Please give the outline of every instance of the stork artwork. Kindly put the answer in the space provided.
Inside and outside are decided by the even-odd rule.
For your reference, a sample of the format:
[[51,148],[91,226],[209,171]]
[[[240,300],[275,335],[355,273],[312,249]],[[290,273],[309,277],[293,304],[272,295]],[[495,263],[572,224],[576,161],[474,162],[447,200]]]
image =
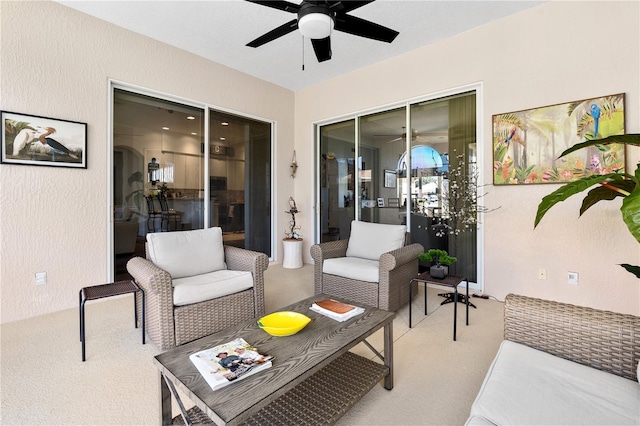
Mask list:
[[6,163],[86,168],[86,161],[87,125],[83,123],[10,112],[2,111],[2,119],[3,125],[1,162]]

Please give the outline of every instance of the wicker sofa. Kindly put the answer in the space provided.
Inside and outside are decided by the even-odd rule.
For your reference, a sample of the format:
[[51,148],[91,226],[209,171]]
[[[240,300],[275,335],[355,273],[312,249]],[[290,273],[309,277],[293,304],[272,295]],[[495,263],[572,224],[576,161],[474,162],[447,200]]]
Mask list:
[[313,245],[310,250],[314,263],[314,290],[316,295],[321,293],[344,298],[360,304],[365,304],[389,311],[395,311],[408,302],[410,290],[415,294],[417,290],[417,282],[410,289],[408,284],[418,273],[418,254],[424,251],[423,245],[416,243],[411,244],[405,225],[393,225],[352,221],[350,238]]
[[638,381],[640,354],[640,317],[511,294],[505,298],[505,328],[503,341],[473,405],[466,425],[572,425],[640,425],[640,385]]
[[135,257],[128,261],[127,269],[138,285],[145,290],[146,308],[146,329],[149,337],[159,349],[165,350],[213,333],[241,322],[264,314],[264,272],[268,267],[268,258],[266,254],[222,244],[222,233],[220,228],[210,228],[203,230],[154,233],[147,235],[147,259]]

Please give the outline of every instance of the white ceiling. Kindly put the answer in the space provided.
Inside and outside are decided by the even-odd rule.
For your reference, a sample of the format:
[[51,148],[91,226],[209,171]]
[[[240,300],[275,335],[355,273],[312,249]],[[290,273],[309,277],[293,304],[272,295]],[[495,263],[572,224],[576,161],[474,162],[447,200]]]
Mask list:
[[104,20],[291,90],[296,91],[306,87],[438,41],[539,4],[545,1],[490,1],[482,0],[460,1],[456,0],[434,1],[379,0],[354,10],[350,14],[399,31],[399,36],[389,44],[335,31],[332,35],[332,59],[318,64],[309,40],[304,41],[304,71],[302,70],[303,56],[302,36],[296,31],[258,48],[245,47],[246,43],[294,18],[294,14],[240,0],[162,1],[57,0],[62,4]]

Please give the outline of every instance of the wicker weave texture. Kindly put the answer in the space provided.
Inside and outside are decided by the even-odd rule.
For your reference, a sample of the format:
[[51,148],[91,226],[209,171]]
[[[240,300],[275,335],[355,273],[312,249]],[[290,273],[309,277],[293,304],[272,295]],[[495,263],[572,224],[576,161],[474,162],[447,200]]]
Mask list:
[[[140,257],[134,257],[127,264],[127,269],[138,285],[145,291],[146,303],[146,327],[148,336],[160,350],[164,350],[204,336],[251,318],[262,316],[264,312],[264,272],[268,267],[268,257],[262,253],[225,245],[225,261],[229,269],[249,271],[253,273],[254,289],[223,297],[218,301],[207,301],[180,307],[174,307],[172,280],[170,274],[158,267],[148,260]],[[140,303],[138,303],[138,313],[141,314]]]
[[557,302],[510,294],[505,299],[504,315],[505,319],[505,339],[529,346],[569,360],[633,380],[637,380],[636,368],[640,359],[640,317]]
[[174,309],[175,336],[176,346],[183,344],[224,329],[254,317],[254,292],[252,288],[244,291],[199,303],[176,307]]
[[[282,396],[252,416],[243,424],[252,426],[275,425],[290,425],[294,426],[313,425],[332,425],[384,377],[388,374],[388,368],[382,365],[349,352],[347,352],[335,361]],[[200,409],[194,408],[188,412],[191,421],[195,424],[214,424]],[[184,424],[181,417],[176,417],[173,424]]]
[[[345,256],[348,244],[348,239],[312,245],[311,254],[314,261],[314,290],[316,295],[322,293],[344,298],[354,302],[365,304],[389,311],[396,311],[409,301],[409,282],[418,272],[418,254],[424,251],[423,246],[417,243],[408,245],[384,254],[380,257],[379,276],[379,283],[374,283],[323,273],[323,261],[327,259]],[[417,284],[410,288],[415,296],[417,290]],[[407,233],[405,243],[409,241],[409,234]]]

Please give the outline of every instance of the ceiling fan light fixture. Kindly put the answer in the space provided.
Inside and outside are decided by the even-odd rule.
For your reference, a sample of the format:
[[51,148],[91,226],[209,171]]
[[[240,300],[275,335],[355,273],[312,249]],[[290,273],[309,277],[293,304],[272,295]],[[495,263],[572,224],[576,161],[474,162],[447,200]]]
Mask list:
[[310,13],[301,17],[298,22],[298,27],[301,34],[305,37],[312,39],[323,39],[330,36],[334,26],[334,22],[330,15],[322,13]]

